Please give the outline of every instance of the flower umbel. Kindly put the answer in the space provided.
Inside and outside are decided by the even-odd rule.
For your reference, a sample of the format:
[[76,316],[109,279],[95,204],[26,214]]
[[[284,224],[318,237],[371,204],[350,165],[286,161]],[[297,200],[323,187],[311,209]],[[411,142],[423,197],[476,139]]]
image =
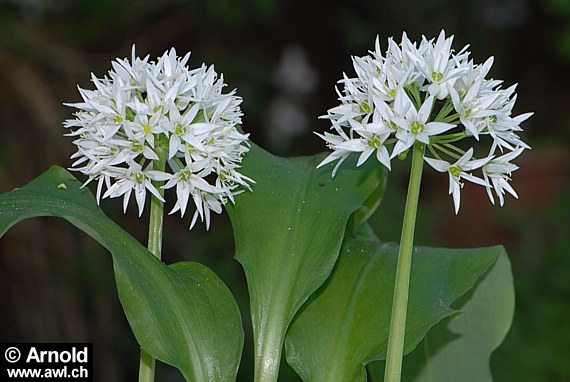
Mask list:
[[[374,51],[363,57],[352,57],[356,78],[349,78],[345,73],[339,83],[344,86],[342,92],[337,89],[341,105],[331,108],[323,118],[331,120],[333,133],[318,134],[333,151],[318,167],[337,160],[333,175],[350,154],[355,152],[360,154],[358,167],[375,153],[376,159],[390,171],[390,160],[405,154],[416,144],[425,144],[431,157],[423,157],[437,171],[448,172],[456,214],[459,210],[461,181],[465,179],[486,187],[490,200],[494,205],[493,190],[503,206],[505,191],[517,198],[516,192],[509,183],[511,173],[519,167],[509,163],[524,150],[530,148],[519,136],[520,124],[533,114],[527,113],[512,117],[512,111],[516,98],[515,85],[505,89],[501,88],[502,81],[486,78],[494,61],[492,56],[482,64],[473,64],[466,46],[456,54],[452,48],[453,36],[447,38],[443,30],[436,39],[429,40],[424,36],[419,44],[410,41],[404,32],[400,44],[389,38],[387,51],[383,54],[377,37]],[[456,144],[467,139],[476,140],[477,147]],[[482,178],[467,172],[473,170],[482,171]],[[474,157],[480,151],[490,153],[479,159]]]
[[[216,73],[213,66],[204,65],[193,70],[186,67],[191,53],[179,58],[173,48],[154,61],[149,61],[149,56],[142,58],[136,57],[133,45],[132,59],[118,59],[112,62],[112,69],[102,78],[91,75],[95,90],[78,89],[84,102],[65,105],[77,108],[75,118],[64,121],[64,126],[70,130],[68,136],[76,137],[77,152],[72,155],[72,168],[88,176],[86,183],[97,180],[97,203],[102,198],[123,196],[125,212],[131,195],[134,191],[140,217],[144,209],[147,190],[164,202],[156,187],[159,182],[164,182],[163,189],[176,187],[177,200],[171,213],[178,211],[184,216],[189,200],[193,201],[195,210],[190,229],[199,218],[209,227],[211,210],[221,214],[223,204],[252,183],[251,179],[239,173],[240,163],[244,154],[249,150],[248,135],[240,133],[237,128],[241,121],[242,112],[239,106],[243,100],[233,91],[223,94],[223,76]],[[152,164],[162,158],[168,161],[165,171],[155,171]]]

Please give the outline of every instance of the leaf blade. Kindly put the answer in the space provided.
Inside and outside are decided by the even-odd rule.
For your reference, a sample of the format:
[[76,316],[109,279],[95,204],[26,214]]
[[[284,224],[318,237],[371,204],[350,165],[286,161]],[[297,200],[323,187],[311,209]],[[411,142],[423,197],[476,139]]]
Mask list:
[[[205,380],[220,381],[235,380],[243,345],[243,331],[241,327],[241,319],[235,300],[225,285],[212,271],[196,263],[183,263],[168,267],[157,259],[127,233],[103,214],[92,195],[66,170],[54,166],[23,188],[0,195],[0,236],[21,220],[38,216],[51,216],[64,218],[95,239],[112,253],[116,280],[120,299],[135,336],[143,348],[154,357],[179,369],[187,380]],[[220,313],[228,319],[224,324],[215,320]],[[206,290],[217,297],[213,299],[205,297],[202,291]],[[194,308],[198,301],[202,308],[198,314]],[[227,336],[216,336],[221,331]]]
[[280,353],[285,332],[294,315],[311,294],[326,280],[336,261],[348,219],[378,187],[383,187],[386,174],[382,166],[372,161],[356,169],[354,158],[348,160],[341,171],[332,179],[330,166],[316,167],[322,160],[322,155],[310,157],[282,158],[272,155],[253,145],[243,164],[243,173],[256,181],[252,193],[244,193],[236,197],[236,205],[227,207],[233,224],[236,247],[236,258],[244,268],[250,293],[253,326],[256,345],[256,368],[275,373],[279,365]]
[[[287,360],[305,381],[366,381],[365,365],[372,360],[385,358],[388,336],[394,279],[397,260],[398,245],[362,239],[347,238],[335,269],[327,282],[302,309],[289,329],[286,340]],[[442,319],[456,312],[449,305],[473,286],[480,275],[491,265],[498,255],[499,247],[475,250],[453,250],[416,247],[414,252],[406,333],[405,352],[411,351],[430,328]],[[439,275],[436,280],[431,279],[434,274]],[[457,277],[462,271],[465,277]]]
[[[512,323],[515,302],[513,280],[508,256],[503,248],[497,260],[469,294],[462,297],[458,303],[462,312],[459,316],[446,319],[431,329],[418,348],[404,359],[404,368],[403,381],[416,382],[441,381],[489,382],[493,380],[490,365],[490,357],[503,341]],[[381,365],[374,365],[372,369],[381,369]],[[380,370],[374,370],[378,376]]]

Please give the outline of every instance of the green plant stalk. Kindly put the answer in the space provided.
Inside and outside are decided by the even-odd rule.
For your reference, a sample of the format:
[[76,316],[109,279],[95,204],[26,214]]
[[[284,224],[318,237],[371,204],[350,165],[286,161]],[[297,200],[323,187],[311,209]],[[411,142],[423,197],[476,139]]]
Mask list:
[[281,359],[281,355],[283,346],[284,330],[283,326],[278,318],[284,315],[274,314],[269,317],[276,317],[276,320],[268,320],[269,324],[259,335],[258,339],[256,335],[255,343],[257,343],[255,359],[255,371],[254,382],[277,382]]
[[417,142],[413,147],[413,155],[404,216],[396,274],[388,344],[384,382],[399,382],[401,378],[402,361],[404,353],[404,346],[407,310],[411,270],[414,234],[424,157],[425,149],[425,144]]
[[[150,252],[159,259],[161,258],[163,224],[164,204],[155,196],[151,194],[151,202],[148,237],[148,243],[147,247]],[[139,367],[139,382],[153,382],[155,374],[155,359],[143,349],[141,348]],[[157,148],[159,159],[153,163],[153,170],[164,171],[166,163],[166,151]],[[162,197],[164,193],[162,188],[156,187]]]

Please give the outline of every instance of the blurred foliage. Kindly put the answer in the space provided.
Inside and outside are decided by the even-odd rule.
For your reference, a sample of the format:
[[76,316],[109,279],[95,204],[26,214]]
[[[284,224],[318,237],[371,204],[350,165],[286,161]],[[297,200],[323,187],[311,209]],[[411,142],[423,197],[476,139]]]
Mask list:
[[[310,130],[327,130],[328,122],[316,119],[337,103],[334,86],[344,70],[352,76],[350,55],[364,55],[376,37],[399,36],[404,29],[413,38],[436,35],[441,28],[456,35],[455,48],[470,42],[475,62],[496,55],[492,75],[505,80],[505,86],[519,82],[516,113],[537,112],[525,125],[525,139],[534,148],[522,158],[513,180],[521,200],[508,199],[505,209],[490,206],[484,191],[465,186],[461,214],[455,217],[445,182],[426,170],[416,239],[421,245],[469,247],[504,243],[511,257],[517,291],[517,309],[512,330],[492,359],[497,381],[570,381],[570,329],[567,318],[570,314],[569,254],[570,186],[570,121],[567,90],[570,86],[570,4],[567,0],[417,0],[405,2],[384,1],[222,0],[0,0],[0,193],[25,184],[52,164],[67,166],[73,149],[70,139],[62,136],[61,122],[72,115],[61,103],[79,101],[76,85],[89,88],[89,72],[102,77],[115,57],[129,56],[134,43],[138,54],[156,56],[173,46],[181,53],[192,50],[191,66],[214,62],[231,89],[236,88],[244,100],[244,128],[259,145],[283,155],[308,155],[325,149]],[[0,341],[40,341],[95,342],[97,380],[118,381],[134,379],[138,368],[138,349],[119,305],[112,276],[110,256],[94,242],[65,223],[44,218],[19,224],[0,243]],[[242,311],[247,339],[239,379],[249,381],[253,362],[248,302],[243,272],[233,258],[233,238],[227,216],[215,217],[210,233],[200,227],[188,233],[188,222],[171,216],[166,219],[164,261],[196,260],[214,269],[232,290]],[[389,181],[386,199],[372,221],[380,238],[398,242],[408,163],[397,163]],[[313,86],[302,91],[290,89],[296,70],[284,77],[276,75],[291,47],[302,51],[311,70],[317,75]],[[132,214],[123,215],[118,202],[105,200],[101,204],[106,213],[145,244],[146,226]],[[295,126],[275,136],[276,120],[291,113],[272,113],[285,103],[302,115],[308,126]],[[159,367],[157,380],[176,381],[180,377],[168,367]],[[282,380],[296,380],[286,369]]]
[[570,3],[566,0],[548,0],[548,5],[550,9],[550,12],[563,22],[563,26],[559,36],[557,40],[557,47],[559,51],[560,57],[567,61],[570,61]]

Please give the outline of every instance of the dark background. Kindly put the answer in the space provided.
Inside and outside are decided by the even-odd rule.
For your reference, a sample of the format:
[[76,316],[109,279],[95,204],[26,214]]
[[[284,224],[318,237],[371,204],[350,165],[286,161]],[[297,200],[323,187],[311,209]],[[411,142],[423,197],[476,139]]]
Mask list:
[[[0,193],[25,184],[53,164],[68,167],[74,148],[61,125],[73,112],[61,103],[80,101],[76,86],[90,88],[89,73],[104,76],[114,58],[129,56],[133,42],[139,55],[157,56],[174,45],[180,56],[191,49],[190,67],[214,63],[226,82],[243,97],[244,129],[260,145],[280,155],[308,155],[324,150],[323,142],[311,132],[328,129],[328,123],[316,118],[337,104],[334,85],[344,71],[353,76],[350,55],[365,55],[378,33],[384,48],[389,35],[399,41],[404,29],[413,40],[436,36],[442,28],[455,36],[454,46],[457,50],[469,42],[476,63],[495,55],[491,77],[504,79],[506,85],[519,82],[516,115],[533,110],[536,114],[524,124],[523,138],[534,148],[521,156],[513,181],[521,199],[508,198],[504,208],[491,206],[483,188],[467,185],[463,191],[460,215],[454,216],[452,199],[447,195],[447,179],[431,170],[425,171],[416,242],[423,245],[464,247],[504,244],[510,254],[517,292],[517,308],[513,326],[502,347],[493,355],[492,363],[496,381],[570,381],[570,238],[569,158],[570,125],[570,0],[392,1],[211,0],[207,1],[0,0]],[[110,256],[98,244],[62,220],[45,218],[23,222],[7,233],[0,243],[0,341],[94,342],[96,380],[115,381],[135,380],[138,368],[138,348],[122,312],[115,289]],[[183,260],[201,261],[215,270],[235,293],[243,313],[246,333],[250,334],[246,288],[241,268],[233,258],[233,240],[229,221],[225,215],[214,218],[210,233],[201,226],[188,233],[189,220],[167,216],[163,259],[168,263]],[[399,240],[408,162],[394,166],[385,203],[371,221],[382,240]],[[109,215],[145,244],[146,219],[137,220],[134,207],[124,216],[118,200],[103,200],[102,207]],[[239,380],[250,380],[252,342],[247,338]],[[159,365],[157,381],[182,380],[174,369]],[[281,380],[296,380],[287,373]]]

